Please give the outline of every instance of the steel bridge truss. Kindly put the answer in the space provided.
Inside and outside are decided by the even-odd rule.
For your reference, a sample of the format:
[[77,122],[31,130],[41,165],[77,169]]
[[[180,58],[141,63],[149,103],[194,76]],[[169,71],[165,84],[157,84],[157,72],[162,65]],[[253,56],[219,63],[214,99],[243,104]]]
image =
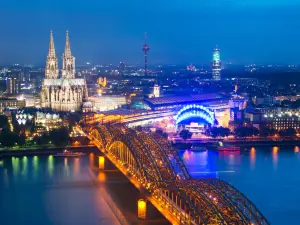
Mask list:
[[89,137],[101,151],[105,153],[114,164],[137,186],[146,191],[154,206],[163,210],[162,213],[168,215],[168,219],[174,224],[206,224],[210,225],[214,224],[235,225],[265,225],[269,224],[267,220],[251,201],[242,193],[226,182],[212,178],[192,180],[190,175],[184,164],[168,141],[157,134],[138,132],[135,130],[124,127],[120,127],[105,125],[101,125],[89,130]]

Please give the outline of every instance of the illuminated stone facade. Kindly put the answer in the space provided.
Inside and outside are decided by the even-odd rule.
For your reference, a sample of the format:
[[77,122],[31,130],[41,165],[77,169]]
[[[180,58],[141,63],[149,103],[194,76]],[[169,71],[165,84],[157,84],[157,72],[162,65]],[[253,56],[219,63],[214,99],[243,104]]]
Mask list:
[[66,36],[66,40],[65,51],[62,58],[62,70],[61,77],[59,77],[58,60],[55,51],[53,37],[51,31],[50,38],[49,52],[47,57],[45,73],[45,79],[43,80],[41,94],[41,106],[44,107],[50,108],[56,111],[77,111],[81,110],[82,104],[84,100],[88,98],[86,83],[85,79],[75,79],[75,57],[72,56],[71,51],[69,37],[67,31]]

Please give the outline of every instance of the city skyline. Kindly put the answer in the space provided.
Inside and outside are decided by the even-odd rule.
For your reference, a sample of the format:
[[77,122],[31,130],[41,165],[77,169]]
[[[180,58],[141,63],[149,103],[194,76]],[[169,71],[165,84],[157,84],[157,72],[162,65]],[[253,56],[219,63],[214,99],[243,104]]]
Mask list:
[[45,46],[48,42],[48,32],[52,29],[57,45],[58,56],[63,52],[63,47],[64,31],[68,28],[72,34],[71,38],[74,46],[74,51],[80,63],[89,61],[93,63],[117,63],[124,60],[126,64],[143,64],[143,56],[139,48],[143,43],[144,33],[147,30],[148,42],[151,47],[151,53],[149,57],[149,64],[180,63],[190,63],[198,64],[210,61],[212,49],[218,44],[222,50],[222,61],[237,64],[260,63],[270,63],[297,64],[300,60],[300,46],[298,42],[300,34],[296,27],[300,20],[298,13],[300,6],[298,0],[280,1],[220,1],[190,1],[188,5],[180,1],[173,1],[171,5],[169,0],[163,2],[159,1],[144,2],[132,1],[126,4],[119,0],[104,2],[89,0],[84,4],[74,1],[65,0],[61,5],[58,1],[41,1],[37,4],[31,1],[26,4],[19,0],[2,3],[2,16],[9,19],[3,20],[0,25],[4,31],[0,38],[0,64],[18,63],[23,64],[42,64],[46,56],[45,51]]

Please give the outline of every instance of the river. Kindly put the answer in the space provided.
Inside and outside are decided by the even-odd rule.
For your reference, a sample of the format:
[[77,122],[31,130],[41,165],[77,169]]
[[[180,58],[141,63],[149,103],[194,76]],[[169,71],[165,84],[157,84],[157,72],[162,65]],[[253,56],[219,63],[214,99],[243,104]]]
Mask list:
[[262,212],[272,225],[286,225],[284,224],[294,225],[299,224],[299,219],[300,209],[299,205],[300,199],[299,189],[300,185],[300,153],[298,147],[274,147],[264,148],[253,148],[246,152],[236,153],[219,153],[215,151],[199,152],[182,151],[180,154],[193,178],[206,177],[216,177],[228,182],[237,188],[247,196],[258,208]]
[[103,189],[95,187],[94,183],[88,168],[89,163],[87,157],[77,158],[58,158],[51,156],[25,156],[21,157],[8,157],[1,161],[0,168],[0,203],[0,225],[53,225],[65,225],[69,224],[76,225],[100,225],[119,224],[102,197],[103,193]]
[[[77,225],[99,225],[120,224],[104,196],[108,196],[107,186],[117,194],[112,195],[112,199],[120,199],[116,203],[127,218],[131,217],[135,221],[136,207],[136,201],[140,196],[137,190],[128,182],[126,178],[112,167],[101,173],[97,168],[93,171],[97,158],[92,155],[79,158],[59,158],[51,156],[34,156],[6,157],[0,161],[0,225],[9,225],[39,224],[48,225],[64,225],[68,224]],[[219,153],[215,151],[199,152],[181,151],[180,154],[193,178],[206,177],[217,177],[226,181],[235,186],[247,196],[261,211],[271,223],[272,225],[299,224],[298,220],[300,196],[298,192],[300,184],[300,153],[298,147],[274,147],[272,148],[253,148],[246,152],[236,153]],[[155,224],[166,224],[165,220],[157,215],[156,209],[151,209],[155,218],[160,218]],[[106,188],[100,188],[97,182],[106,183]],[[150,220],[148,224],[152,224]]]

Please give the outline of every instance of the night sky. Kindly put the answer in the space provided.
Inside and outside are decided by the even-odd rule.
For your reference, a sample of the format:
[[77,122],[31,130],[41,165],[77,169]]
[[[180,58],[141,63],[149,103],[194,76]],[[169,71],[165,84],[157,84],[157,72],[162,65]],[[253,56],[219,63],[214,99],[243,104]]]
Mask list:
[[55,44],[57,53],[60,57],[64,49],[65,29],[69,29],[72,51],[77,60],[77,64],[89,61],[93,63],[116,63],[123,61],[128,64],[141,64],[143,60],[142,48],[144,32],[148,32],[148,43],[151,48],[149,58],[150,64],[162,63],[192,63],[196,64],[207,63],[211,60],[212,50],[217,43],[220,47],[222,60],[236,64],[247,63],[300,63],[300,0],[0,0],[0,64],[13,63],[37,63],[43,65],[48,50],[49,30],[53,29]]

